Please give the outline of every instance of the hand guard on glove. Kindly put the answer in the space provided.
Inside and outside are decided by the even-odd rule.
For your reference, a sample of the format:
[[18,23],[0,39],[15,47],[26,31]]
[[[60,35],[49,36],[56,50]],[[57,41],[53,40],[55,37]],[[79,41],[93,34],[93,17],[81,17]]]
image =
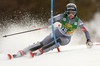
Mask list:
[[93,44],[93,42],[89,40],[87,40],[86,44],[87,48],[92,48]]

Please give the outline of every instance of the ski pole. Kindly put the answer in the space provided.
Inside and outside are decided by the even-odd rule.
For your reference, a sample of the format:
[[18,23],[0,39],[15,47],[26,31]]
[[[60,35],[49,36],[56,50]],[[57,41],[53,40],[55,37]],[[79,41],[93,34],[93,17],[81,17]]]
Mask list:
[[97,46],[98,44],[100,47],[100,43],[96,43],[92,44]]
[[60,50],[57,43],[54,30],[53,19],[53,0],[51,0],[51,21],[52,31],[54,39],[58,52],[60,52]]
[[100,45],[100,44],[96,44],[96,45]]
[[35,31],[43,29],[50,28],[52,26],[46,26],[48,27],[39,28],[31,30],[21,32],[17,33],[9,34],[10,35],[5,35],[2,37],[7,37],[16,35],[25,33]]

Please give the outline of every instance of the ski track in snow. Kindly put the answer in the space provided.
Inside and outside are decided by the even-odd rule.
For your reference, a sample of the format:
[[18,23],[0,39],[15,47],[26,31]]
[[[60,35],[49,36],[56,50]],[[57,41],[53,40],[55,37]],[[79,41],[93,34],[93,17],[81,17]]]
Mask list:
[[[35,42],[40,41],[48,35],[51,31],[47,30],[49,29],[43,29],[45,30],[36,31],[28,33],[18,35],[5,38],[1,38],[0,41],[0,66],[100,66],[100,46],[95,46],[95,45],[90,49],[87,48],[85,44],[85,38],[84,40],[85,37],[83,36],[84,41],[82,41],[83,43],[84,42],[82,45],[80,42],[80,46],[79,44],[77,44],[81,39],[82,37],[79,36],[80,34],[78,36],[78,37],[74,35],[72,38],[71,43],[65,46],[61,46],[60,48],[61,52],[57,52],[57,49],[53,49],[55,50],[42,54],[44,55],[36,56],[33,58],[30,57],[29,54],[22,57],[9,60],[7,56],[8,53],[13,54],[13,53],[17,53],[17,51],[18,51],[25,48],[26,47],[33,44],[33,43],[37,43]],[[17,25],[11,25],[9,29],[8,27],[8,31],[7,34],[12,33],[14,33],[22,31],[27,29],[28,30],[27,28],[20,27]],[[94,22],[97,22],[97,24],[100,24],[100,18],[99,20],[100,13],[98,16],[98,12],[90,24],[93,25],[95,25]],[[100,37],[100,34],[98,33],[95,34],[99,37]],[[100,32],[100,30],[98,29],[96,31],[96,32]],[[36,25],[38,26],[34,28],[38,28],[39,25]],[[97,28],[100,28],[100,26],[97,27]],[[89,29],[92,28],[91,26]],[[31,25],[30,29],[32,27]],[[39,27],[44,27],[42,26],[41,26]],[[94,28],[92,29],[91,30],[95,29]],[[89,24],[88,22],[87,24]],[[96,27],[95,28],[96,29]]]

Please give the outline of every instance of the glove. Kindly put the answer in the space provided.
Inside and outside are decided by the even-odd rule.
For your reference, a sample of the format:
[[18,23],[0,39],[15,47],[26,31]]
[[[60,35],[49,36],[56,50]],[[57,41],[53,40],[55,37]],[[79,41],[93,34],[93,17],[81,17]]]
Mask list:
[[59,22],[55,22],[54,25],[54,27],[61,27],[62,24]]
[[86,44],[87,48],[92,48],[93,44],[93,42],[89,40],[87,40]]

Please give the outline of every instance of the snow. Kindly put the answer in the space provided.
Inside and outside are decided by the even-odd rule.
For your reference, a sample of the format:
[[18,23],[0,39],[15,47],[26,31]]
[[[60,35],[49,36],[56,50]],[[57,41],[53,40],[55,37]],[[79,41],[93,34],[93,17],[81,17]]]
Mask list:
[[[35,56],[34,58],[31,58],[29,54],[22,57],[9,60],[7,56],[8,53],[13,54],[13,53],[17,53],[17,51],[21,50],[30,45],[33,45],[31,44],[38,42],[36,41],[40,41],[48,35],[51,31],[48,30],[50,29],[43,29],[45,30],[36,31],[28,33],[18,35],[9,37],[3,38],[0,39],[0,66],[100,66],[100,46],[94,44],[92,48],[90,49],[87,48],[85,44],[85,42],[82,45],[80,41],[82,38],[82,40],[86,41],[83,37],[85,36],[78,36],[80,35],[79,33],[77,38],[76,33],[74,34],[72,38],[71,43],[69,43],[69,44],[65,46],[61,46],[60,49],[61,52],[57,52],[57,49],[55,49],[52,51],[45,53],[44,54],[39,56]],[[7,29],[9,30],[5,33],[9,34],[18,32],[23,31],[27,29],[28,30],[29,28],[24,27],[17,25],[13,24]],[[98,13],[97,13],[93,21],[96,21],[97,19],[97,23],[100,24],[100,22],[98,21],[100,21],[99,17],[96,17],[99,16],[100,14],[98,15]],[[98,37],[99,37],[100,34],[98,33],[95,34],[99,36],[95,36]],[[98,29],[96,31],[96,32],[100,32],[100,30]],[[38,25],[35,27],[33,28],[38,28],[39,25]],[[95,23],[91,22],[92,25]],[[45,26],[41,26],[39,27],[43,27]],[[100,28],[99,26],[96,28],[99,28]],[[94,38],[93,36],[92,40]],[[31,25],[30,28],[32,27]],[[93,30],[92,28],[91,30]],[[94,39],[93,41],[95,41]],[[78,38],[79,37],[81,38]]]
[[93,48],[89,49],[87,49],[85,45],[82,45],[78,46],[70,46],[60,47],[61,52],[57,52],[57,49],[55,49],[52,51],[45,53],[44,54],[39,56],[34,56],[36,57],[32,58],[28,55],[27,55],[23,57],[10,60],[7,59],[6,54],[0,54],[0,65],[5,66],[9,66],[7,65],[12,66],[32,66],[30,65],[35,66],[67,66],[65,65],[71,66],[75,65],[76,66],[99,66],[100,64],[100,46],[93,46]]

